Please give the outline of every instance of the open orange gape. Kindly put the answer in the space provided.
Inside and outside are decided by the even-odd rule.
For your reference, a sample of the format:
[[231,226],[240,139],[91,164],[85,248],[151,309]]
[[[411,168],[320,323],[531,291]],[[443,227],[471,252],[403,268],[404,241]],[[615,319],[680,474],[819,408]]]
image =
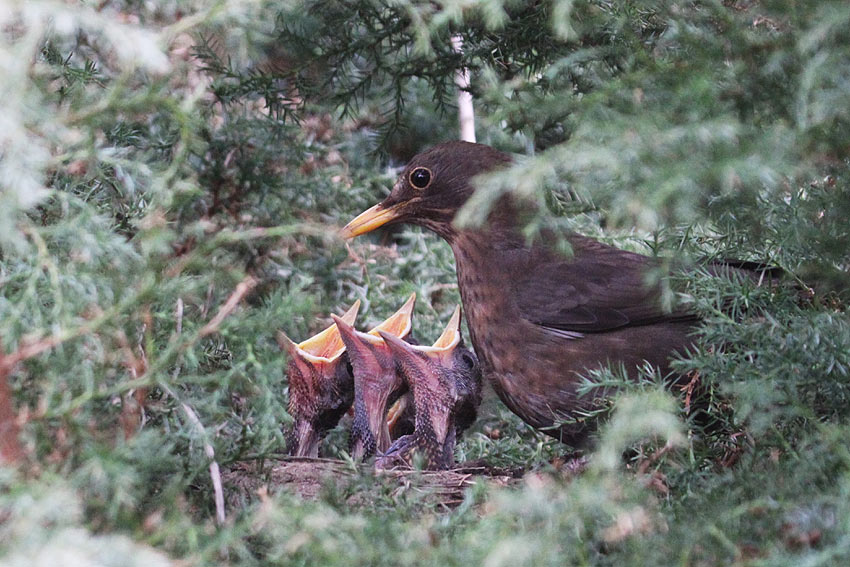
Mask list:
[[[286,439],[290,455],[317,457],[321,439],[353,405],[353,417],[349,449],[355,459],[365,459],[377,454],[384,465],[412,462],[410,456],[418,452],[426,457],[423,463],[427,468],[446,468],[452,465],[455,439],[474,419],[481,393],[481,377],[475,355],[464,347],[460,331],[460,306],[456,309],[447,327],[433,346],[420,346],[411,338],[412,316],[416,295],[412,293],[407,301],[387,319],[366,332],[356,331],[354,324],[359,306],[358,301],[342,316],[331,315],[335,324],[297,345],[280,332],[280,341],[290,355],[289,372],[289,410],[295,422]],[[408,440],[402,447],[399,440]]]

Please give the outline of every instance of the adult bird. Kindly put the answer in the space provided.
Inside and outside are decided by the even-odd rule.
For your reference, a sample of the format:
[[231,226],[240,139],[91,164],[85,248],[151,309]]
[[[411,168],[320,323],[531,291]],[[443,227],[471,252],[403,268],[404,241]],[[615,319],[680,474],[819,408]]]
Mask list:
[[452,223],[456,213],[474,193],[473,177],[510,165],[511,156],[488,146],[464,142],[443,143],[412,158],[385,200],[357,216],[342,231],[348,239],[387,224],[406,223],[423,226],[449,242],[455,258],[459,288],[474,348],[480,360],[485,378],[489,379],[501,400],[526,422],[571,445],[581,447],[595,423],[585,417],[600,406],[602,393],[580,397],[578,390],[588,371],[610,364],[621,364],[632,374],[647,361],[666,373],[670,356],[692,344],[691,332],[697,319],[692,313],[664,310],[660,283],[648,283],[660,264],[657,259],[622,250],[575,233],[563,235],[572,247],[571,256],[557,251],[558,234],[544,233],[530,244],[522,230],[529,211],[526,204],[508,195],[501,196],[492,206],[485,223],[475,228],[459,228]]

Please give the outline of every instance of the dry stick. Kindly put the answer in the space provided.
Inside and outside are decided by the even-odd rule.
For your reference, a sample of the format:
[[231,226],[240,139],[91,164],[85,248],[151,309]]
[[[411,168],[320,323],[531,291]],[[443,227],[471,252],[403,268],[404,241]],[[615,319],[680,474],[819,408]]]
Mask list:
[[[216,524],[222,526],[226,520],[225,507],[220,467],[215,458],[215,453],[206,430],[200,419],[191,407],[180,399],[166,384],[160,384],[164,391],[179,403],[193,426],[200,432],[204,447],[205,454],[210,461],[209,470],[214,490],[214,496],[216,511]],[[230,315],[244,297],[248,293],[259,283],[255,278],[248,276],[236,286],[235,290],[213,318],[199,332],[199,338],[207,336],[218,331],[220,325],[226,317]],[[182,330],[183,306],[182,298],[178,298],[175,314],[176,318],[176,328],[178,335]],[[179,364],[175,370],[174,377],[176,378],[179,368]]]
[[73,337],[86,332],[91,329],[91,325],[84,325],[73,332],[49,336],[32,342],[28,341],[22,343],[17,350],[7,355],[0,354],[0,372],[10,372],[13,367],[18,363],[22,361],[33,357]]
[[[149,386],[141,386],[137,388],[129,388],[119,394],[122,404],[122,409],[118,419],[124,431],[125,439],[129,440],[145,425],[145,403]],[[119,329],[114,332],[114,338],[119,345],[119,349],[123,354],[124,364],[132,379],[137,380],[148,373],[148,362],[142,341],[146,330],[152,326],[149,307],[142,307],[144,323],[137,347],[138,351],[138,357],[134,352],[123,330]]]
[[244,280],[237,285],[234,291],[212,320],[201,329],[199,336],[204,337],[216,332],[221,323],[237,306],[248,292],[249,292],[257,285],[258,281],[251,276],[247,276]]
[[[8,375],[11,367],[8,367],[4,364],[0,364],[0,463],[5,465],[19,462],[24,457],[25,453],[18,438],[19,432],[17,417],[12,400],[12,394],[8,382]],[[6,358],[0,349],[0,362]]]
[[[460,139],[469,142],[476,142],[475,134],[474,111],[471,92],[469,92],[470,80],[469,72],[467,68],[461,68],[456,71],[455,76],[455,84],[459,87],[458,98],[458,111],[460,127]],[[463,42],[462,37],[458,34],[454,34],[451,39],[453,50],[457,53],[462,54]]]
[[184,309],[184,305],[182,297],[178,297],[177,302],[175,314],[176,318],[176,334],[179,335],[182,333],[182,325]]
[[167,385],[163,384],[161,386],[166,393],[179,402],[189,420],[199,431],[203,439],[204,450],[207,457],[210,461],[209,470],[214,489],[214,496],[216,511],[216,523],[220,526],[224,524],[226,519],[222,480],[219,465],[215,459],[215,454],[214,449],[208,439],[207,431],[197,415],[189,405],[184,402],[180,401],[179,397]]

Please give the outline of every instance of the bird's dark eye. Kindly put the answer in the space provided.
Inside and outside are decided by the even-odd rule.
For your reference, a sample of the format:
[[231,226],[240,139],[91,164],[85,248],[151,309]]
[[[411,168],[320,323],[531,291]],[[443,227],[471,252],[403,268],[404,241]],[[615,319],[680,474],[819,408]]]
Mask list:
[[473,369],[477,361],[472,353],[468,352],[469,351],[465,351],[461,353],[461,358],[465,367],[469,370]]
[[422,167],[418,167],[410,173],[409,178],[411,185],[418,189],[423,190],[430,185],[432,178],[431,172],[428,168]]

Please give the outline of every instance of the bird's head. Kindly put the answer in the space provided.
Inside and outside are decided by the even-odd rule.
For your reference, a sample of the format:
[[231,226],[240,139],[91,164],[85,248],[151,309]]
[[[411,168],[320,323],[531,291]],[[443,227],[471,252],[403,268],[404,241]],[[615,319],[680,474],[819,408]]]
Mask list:
[[455,141],[438,145],[414,157],[404,170],[393,187],[389,196],[380,203],[363,212],[344,227],[342,237],[350,238],[366,233],[386,224],[407,223],[424,226],[449,240],[453,232],[452,222],[457,212],[466,202],[475,190],[471,181],[475,176],[503,166],[512,160],[508,155],[486,145]]

